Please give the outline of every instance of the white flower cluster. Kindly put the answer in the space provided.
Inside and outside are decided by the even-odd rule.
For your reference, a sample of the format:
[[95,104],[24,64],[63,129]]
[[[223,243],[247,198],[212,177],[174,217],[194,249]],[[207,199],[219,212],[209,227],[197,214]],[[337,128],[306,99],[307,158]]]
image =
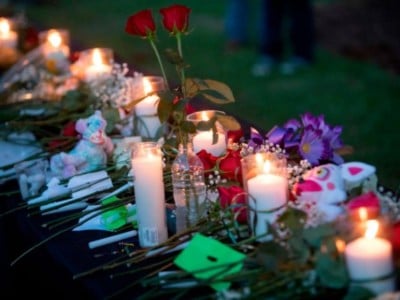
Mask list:
[[114,108],[120,108],[126,105],[136,99],[137,90],[142,90],[142,74],[134,71],[133,77],[127,75],[129,71],[128,67],[126,63],[120,64],[114,62],[111,74],[105,78],[101,78],[98,80],[93,80],[89,82],[89,86],[94,96],[99,99],[97,108],[109,107]]

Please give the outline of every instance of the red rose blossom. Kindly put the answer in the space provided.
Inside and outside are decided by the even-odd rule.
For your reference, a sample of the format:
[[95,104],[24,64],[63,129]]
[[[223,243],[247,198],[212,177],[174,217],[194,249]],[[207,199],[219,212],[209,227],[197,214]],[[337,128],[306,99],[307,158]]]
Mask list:
[[241,158],[242,158],[239,151],[235,151],[230,149],[225,156],[220,159],[219,164],[219,168],[221,177],[229,180],[233,180],[242,183],[241,164]]
[[227,140],[230,142],[239,142],[242,137],[244,136],[243,129],[239,128],[241,129],[235,130],[231,130],[227,132]]
[[128,34],[144,37],[154,34],[156,27],[152,14],[151,10],[148,9],[137,12],[129,17],[126,23],[125,30]]
[[203,163],[206,176],[210,174],[214,168],[216,164],[218,157],[214,156],[205,150],[203,148],[202,150],[197,153],[196,153]]
[[220,204],[223,209],[225,209],[230,206],[234,207],[233,208],[233,212],[238,213],[236,220],[240,223],[247,223],[247,215],[246,200],[245,196],[244,191],[240,186],[233,186],[227,187],[219,186],[217,187],[219,194],[220,200]]
[[390,241],[391,241],[394,252],[398,256],[400,256],[400,221],[398,221],[398,222],[394,224],[391,230],[391,234]]
[[183,5],[176,5],[178,4],[164,8],[160,9],[160,12],[163,17],[163,25],[170,33],[175,34],[179,32],[185,32],[189,25],[189,17],[191,9]]

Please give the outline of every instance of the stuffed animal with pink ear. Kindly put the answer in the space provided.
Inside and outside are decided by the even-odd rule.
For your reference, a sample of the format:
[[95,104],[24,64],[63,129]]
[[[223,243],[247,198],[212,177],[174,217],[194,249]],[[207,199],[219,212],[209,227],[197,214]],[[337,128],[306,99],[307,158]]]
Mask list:
[[294,202],[295,206],[307,212],[309,217],[314,218],[313,222],[316,224],[333,221],[346,210],[343,204],[347,199],[347,192],[353,188],[362,185],[363,182],[375,174],[375,167],[361,162],[349,162],[341,165],[327,164],[315,167],[304,174],[303,179],[294,185],[292,192],[295,198]]
[[81,139],[75,147],[69,153],[63,152],[59,153],[51,157],[50,162],[50,168],[54,176],[65,179],[78,174],[95,171],[103,168],[107,165],[108,156],[112,154],[114,146],[110,138],[105,133],[106,121],[102,116],[101,111],[97,111],[92,115],[85,119],[79,119],[76,123],[75,127],[77,132],[81,133]]

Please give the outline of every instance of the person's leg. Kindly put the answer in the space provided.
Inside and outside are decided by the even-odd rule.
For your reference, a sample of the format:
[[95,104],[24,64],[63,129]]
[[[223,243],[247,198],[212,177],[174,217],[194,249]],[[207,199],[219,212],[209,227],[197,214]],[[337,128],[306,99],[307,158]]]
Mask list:
[[284,8],[284,4],[282,0],[263,0],[261,7],[261,19],[259,43],[259,59],[252,69],[253,76],[263,76],[268,75],[271,71],[273,66],[279,62],[282,58],[283,48],[282,29]]
[[314,17],[313,8],[310,0],[291,0],[288,7],[288,11],[291,22],[290,27],[290,37],[292,45],[293,55],[304,59],[311,63],[314,59],[315,36]]
[[249,4],[247,0],[229,0],[227,4],[225,19],[225,32],[227,39],[227,46],[236,47],[242,46],[248,42],[248,35],[249,13]]

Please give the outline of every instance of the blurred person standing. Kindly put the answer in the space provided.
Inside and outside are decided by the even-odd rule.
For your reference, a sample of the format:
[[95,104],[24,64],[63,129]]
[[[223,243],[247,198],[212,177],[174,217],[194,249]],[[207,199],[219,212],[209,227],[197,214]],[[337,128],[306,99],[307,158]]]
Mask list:
[[225,15],[225,19],[224,24],[225,34],[227,38],[226,45],[226,51],[234,51],[242,47],[248,43],[249,9],[250,3],[246,0],[228,0]]
[[[315,41],[315,34],[314,13],[312,5],[312,0],[262,0],[262,11],[263,19],[260,35],[259,56],[258,60],[251,70],[253,75],[259,77],[269,75],[275,67],[279,67],[282,74],[292,74],[297,70],[311,65],[314,61]],[[289,29],[288,41],[290,46],[289,51],[285,48],[286,36],[284,30]],[[284,63],[285,54],[289,54],[288,58]],[[288,21],[288,29],[285,25],[286,20]]]

